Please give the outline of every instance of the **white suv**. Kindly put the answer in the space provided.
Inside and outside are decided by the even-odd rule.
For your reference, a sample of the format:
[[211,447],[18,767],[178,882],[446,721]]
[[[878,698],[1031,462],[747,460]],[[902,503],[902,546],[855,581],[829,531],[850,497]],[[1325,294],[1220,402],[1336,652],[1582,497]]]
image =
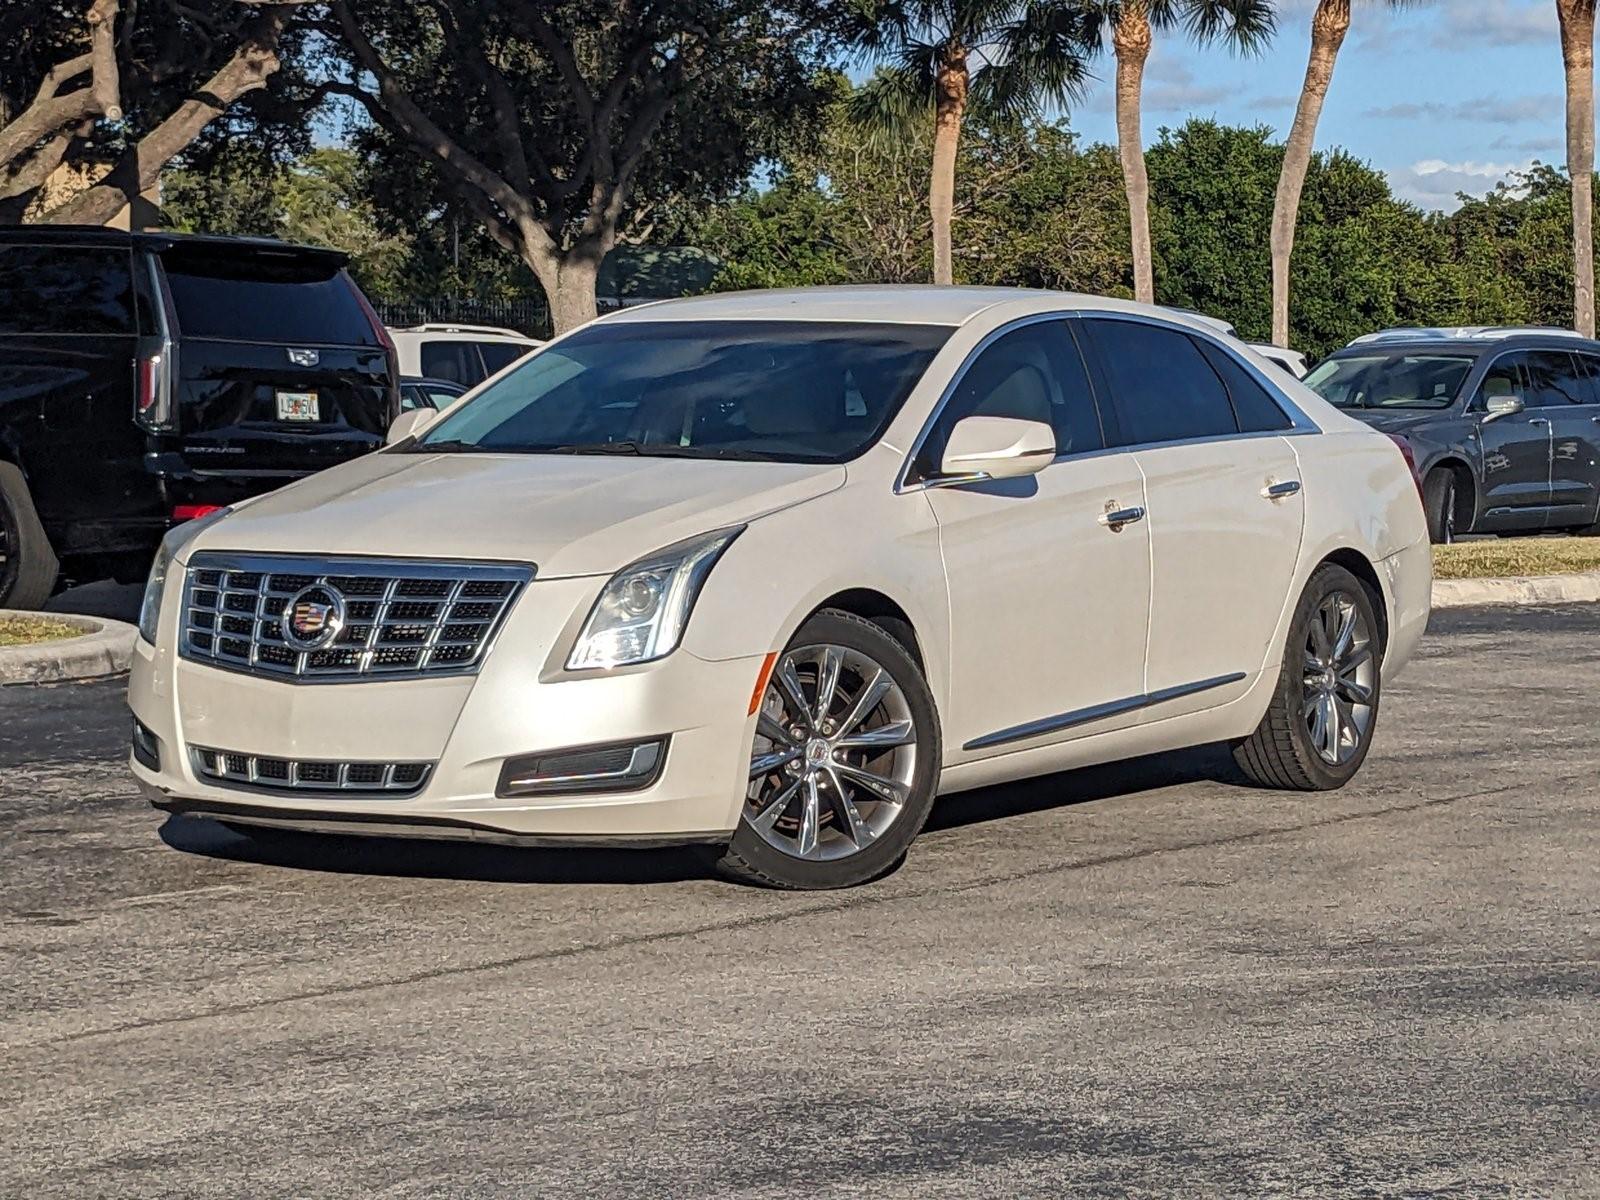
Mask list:
[[544,343],[508,329],[485,326],[438,323],[396,328],[389,331],[397,349],[401,374],[446,380],[471,388]]

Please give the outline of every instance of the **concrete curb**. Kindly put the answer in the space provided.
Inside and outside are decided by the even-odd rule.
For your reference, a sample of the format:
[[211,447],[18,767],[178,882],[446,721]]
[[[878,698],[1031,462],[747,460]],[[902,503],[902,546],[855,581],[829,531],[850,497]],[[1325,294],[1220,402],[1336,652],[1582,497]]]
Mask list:
[[1441,609],[1476,606],[1535,605],[1593,602],[1600,602],[1600,571],[1555,576],[1452,580],[1436,580],[1433,585],[1432,604],[1434,609]]
[[82,629],[83,635],[33,645],[0,648],[0,686],[84,679],[123,673],[129,669],[137,632],[134,625],[106,618],[50,613],[48,618]]

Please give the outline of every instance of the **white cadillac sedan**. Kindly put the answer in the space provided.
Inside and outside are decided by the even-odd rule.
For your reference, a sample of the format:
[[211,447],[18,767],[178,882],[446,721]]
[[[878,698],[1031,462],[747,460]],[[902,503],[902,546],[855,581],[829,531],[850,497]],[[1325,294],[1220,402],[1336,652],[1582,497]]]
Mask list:
[[1315,790],[1345,785],[1371,748],[1384,683],[1410,659],[1429,618],[1431,559],[1417,488],[1399,449],[1199,322],[1165,310],[1071,294],[959,288],[846,288],[712,296],[625,310],[556,340],[446,414],[405,413],[384,450],[172,532],[151,572],[132,677],[133,771],[158,808],[235,825],[568,845],[710,843],[727,874],[782,887],[831,888],[873,880],[901,861],[939,794],[1202,743],[1230,741],[1243,772],[1262,787]]

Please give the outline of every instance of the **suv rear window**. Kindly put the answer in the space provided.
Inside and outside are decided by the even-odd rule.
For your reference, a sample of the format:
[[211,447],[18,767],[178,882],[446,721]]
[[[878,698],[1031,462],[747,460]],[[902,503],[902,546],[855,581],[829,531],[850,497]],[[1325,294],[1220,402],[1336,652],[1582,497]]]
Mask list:
[[208,248],[203,254],[181,247],[163,251],[162,261],[177,312],[180,335],[188,338],[319,345],[379,345],[376,334],[339,266],[321,257],[244,251],[233,255]]
[[98,247],[0,245],[0,335],[107,335],[132,334],[135,330],[133,288],[128,250]]

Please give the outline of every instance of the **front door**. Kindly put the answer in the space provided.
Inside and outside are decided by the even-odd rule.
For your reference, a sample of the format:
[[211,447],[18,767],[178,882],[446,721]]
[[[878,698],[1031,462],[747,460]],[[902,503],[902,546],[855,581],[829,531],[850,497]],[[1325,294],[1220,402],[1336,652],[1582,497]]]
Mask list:
[[1600,522],[1600,357],[1582,354],[1562,355],[1577,365],[1578,378],[1561,390],[1562,403],[1547,410],[1552,423],[1552,506],[1547,528],[1586,528]]
[[[1549,414],[1543,409],[1541,395],[1530,390],[1527,351],[1502,355],[1489,368],[1469,409],[1483,420],[1479,430],[1483,459],[1481,507],[1484,515],[1475,528],[1486,532],[1543,529],[1551,499],[1551,428]],[[1526,407],[1521,412],[1485,421],[1489,400],[1506,397],[1520,398]]]
[[[1068,322],[1052,319],[1019,326],[980,351],[960,380],[913,466],[913,478],[932,485],[924,492],[940,527],[951,607],[951,689],[945,719],[947,763],[962,762],[1118,728],[1137,721],[1136,702],[1142,692],[1149,588],[1149,538],[1142,520],[1113,527],[1102,521],[1108,511],[1144,509],[1142,477],[1132,455],[1107,452],[1094,394]],[[938,487],[938,463],[951,428],[967,415],[1007,416],[1050,423],[1056,432],[1058,459],[1034,477],[952,487]]]

